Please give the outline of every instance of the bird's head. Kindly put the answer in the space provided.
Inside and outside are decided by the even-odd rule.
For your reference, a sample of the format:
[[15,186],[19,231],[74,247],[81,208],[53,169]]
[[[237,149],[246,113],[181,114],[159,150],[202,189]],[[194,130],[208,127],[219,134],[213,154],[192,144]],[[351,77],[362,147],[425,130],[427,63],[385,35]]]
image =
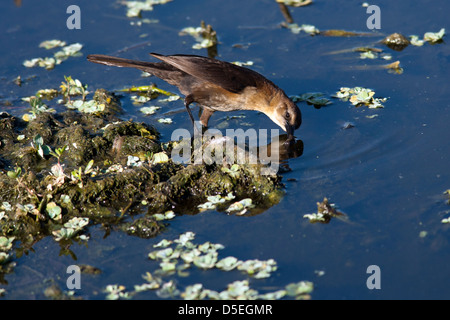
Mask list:
[[301,126],[302,118],[300,110],[296,104],[286,96],[283,96],[272,109],[268,116],[285,131],[286,131],[290,140],[294,139],[293,138],[294,130],[298,129]]

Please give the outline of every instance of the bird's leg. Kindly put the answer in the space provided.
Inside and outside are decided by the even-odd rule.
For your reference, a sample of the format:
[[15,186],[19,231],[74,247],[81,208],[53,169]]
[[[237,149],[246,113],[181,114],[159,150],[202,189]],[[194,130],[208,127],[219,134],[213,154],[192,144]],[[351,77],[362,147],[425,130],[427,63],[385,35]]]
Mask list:
[[184,100],[185,106],[188,112],[190,118],[193,125],[194,131],[194,135],[198,134],[199,132],[197,126],[196,126],[194,118],[189,107],[189,105],[193,102],[194,102],[193,96],[190,94],[186,96]]
[[203,108],[202,115],[201,113],[200,120],[201,123],[204,127],[208,127],[208,122],[210,118],[214,112],[214,110]]
[[207,131],[208,127],[208,123],[209,119],[212,115],[214,112],[214,110],[203,108],[202,109],[202,113],[200,117],[200,122],[202,126],[202,132],[203,134]]
[[190,118],[194,127],[195,127],[195,121],[190,109],[189,106],[192,102],[194,102],[193,96],[189,94],[189,95],[186,96],[184,100],[184,103]]

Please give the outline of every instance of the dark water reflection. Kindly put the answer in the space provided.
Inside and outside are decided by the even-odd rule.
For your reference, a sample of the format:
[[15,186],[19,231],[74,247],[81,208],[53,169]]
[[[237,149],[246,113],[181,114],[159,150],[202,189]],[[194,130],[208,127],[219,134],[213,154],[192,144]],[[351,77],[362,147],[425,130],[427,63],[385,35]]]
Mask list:
[[[0,27],[4,32],[0,40],[0,109],[21,116],[28,107],[20,99],[34,94],[38,89],[58,87],[65,74],[79,79],[91,88],[120,89],[126,86],[149,84],[137,71],[94,66],[81,58],[69,59],[51,71],[23,68],[22,61],[46,54],[38,46],[41,41],[53,39],[84,43],[83,54],[97,53],[115,54],[132,59],[149,59],[148,52],[200,54],[206,55],[206,51],[192,50],[192,38],[177,35],[183,27],[199,25],[201,20],[213,26],[219,35],[218,58],[230,61],[254,61],[252,68],[270,78],[289,95],[320,91],[331,96],[343,86],[361,86],[371,88],[380,96],[389,97],[384,109],[355,108],[348,103],[334,100],[332,105],[318,109],[300,102],[304,122],[296,133],[298,146],[287,152],[285,162],[290,169],[283,173],[286,195],[279,204],[256,216],[241,217],[213,211],[176,217],[163,234],[153,239],[138,239],[114,230],[108,233],[102,226],[91,226],[89,244],[72,244],[72,255],[60,255],[63,249],[52,238],[44,238],[18,259],[13,273],[4,276],[1,287],[6,289],[5,299],[43,298],[42,288],[53,282],[64,288],[67,264],[91,264],[103,270],[102,276],[85,276],[79,295],[93,299],[104,299],[103,287],[119,282],[129,288],[142,283],[142,275],[158,266],[147,260],[147,255],[162,238],[173,239],[185,231],[194,231],[200,240],[224,244],[223,256],[232,255],[242,259],[276,259],[279,269],[270,279],[251,282],[255,289],[280,288],[291,282],[309,280],[315,283],[313,299],[449,298],[449,225],[440,222],[450,214],[443,192],[450,188],[449,156],[450,118],[449,91],[450,51],[447,43],[417,47],[410,46],[399,53],[382,46],[377,42],[390,33],[417,34],[448,29],[449,1],[381,1],[382,29],[372,37],[312,37],[303,33],[296,35],[279,25],[284,19],[275,1],[179,1],[175,0],[143,15],[160,23],[135,26],[126,18],[124,7],[110,1],[78,1],[82,11],[82,29],[74,31],[65,28],[67,1],[23,1],[19,8],[11,1],[2,1]],[[299,24],[313,24],[322,30],[333,29],[367,32],[365,10],[359,1],[331,2],[315,1],[312,6],[290,10],[293,20]],[[400,61],[405,73],[397,76],[382,70],[363,67],[386,63],[381,60],[360,60],[357,53],[333,54],[328,53],[363,46],[377,46]],[[173,128],[191,128],[186,112],[172,113],[173,125],[159,124],[154,117],[144,117],[131,103],[128,95],[123,95],[124,118],[151,123],[162,132],[164,141],[169,140]],[[190,277],[177,279],[180,288],[198,281],[213,289],[221,290],[230,282],[244,277],[240,274],[193,272]],[[334,219],[328,224],[312,224],[302,215],[314,212],[324,197],[337,204],[349,220]],[[253,112],[246,112],[244,121],[256,129],[276,128],[269,118]],[[379,265],[381,272],[381,290],[369,290],[366,285],[369,265]],[[210,120],[211,128],[221,123],[223,115],[217,113]],[[241,120],[230,120],[227,128],[241,128]],[[18,75],[27,80],[19,87],[11,82]],[[158,298],[152,291],[138,296],[144,298]],[[353,122],[354,128],[342,129],[343,122]],[[175,90],[161,81],[158,86],[166,90]],[[172,108],[184,109],[181,101]]]

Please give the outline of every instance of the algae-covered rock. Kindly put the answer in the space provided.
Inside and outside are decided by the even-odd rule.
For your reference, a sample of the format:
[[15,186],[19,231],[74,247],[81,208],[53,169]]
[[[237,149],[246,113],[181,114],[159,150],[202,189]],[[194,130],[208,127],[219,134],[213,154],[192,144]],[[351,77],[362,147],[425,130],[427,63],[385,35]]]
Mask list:
[[261,165],[240,165],[238,170],[240,174],[230,174],[225,170],[221,170],[227,166],[213,164],[211,165],[196,165],[192,164],[180,170],[173,176],[166,181],[160,183],[154,186],[152,193],[148,195],[150,211],[162,211],[167,210],[173,207],[184,207],[184,209],[190,211],[205,200],[208,196],[217,194],[224,195],[233,192],[237,198],[251,198],[258,204],[260,209],[265,209],[280,202],[283,192],[280,187],[280,177],[261,175]]

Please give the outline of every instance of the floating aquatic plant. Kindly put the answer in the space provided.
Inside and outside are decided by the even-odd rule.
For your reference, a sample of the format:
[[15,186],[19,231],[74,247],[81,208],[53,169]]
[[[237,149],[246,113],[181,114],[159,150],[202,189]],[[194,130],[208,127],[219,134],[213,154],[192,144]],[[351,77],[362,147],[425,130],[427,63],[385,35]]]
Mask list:
[[69,239],[73,237],[86,226],[89,222],[89,218],[85,217],[81,218],[77,217],[74,217],[64,224],[64,225],[65,226],[58,230],[56,230],[52,232],[55,237],[55,241],[59,241],[63,239]]
[[371,108],[384,108],[383,103],[387,101],[387,98],[374,98],[375,92],[371,89],[361,87],[357,87],[351,88],[343,87],[336,93],[335,97],[345,101],[349,100],[354,106],[358,106],[365,105]]
[[149,253],[149,259],[160,261],[158,269],[152,273],[148,272],[142,276],[146,283],[134,286],[134,291],[125,292],[125,287],[117,285],[109,285],[105,290],[108,294],[107,299],[131,298],[136,293],[148,290],[157,290],[156,294],[162,298],[175,298],[180,297],[187,300],[212,299],[234,299],[238,300],[249,299],[280,299],[286,296],[290,296],[299,299],[309,299],[313,288],[313,283],[306,281],[288,284],[285,288],[271,292],[261,293],[251,288],[248,280],[237,280],[229,283],[223,291],[216,291],[204,288],[203,284],[197,283],[187,286],[182,293],[177,287],[174,280],[164,281],[162,277],[177,274],[181,276],[187,276],[186,270],[192,266],[205,270],[218,269],[227,272],[236,269],[255,279],[268,277],[278,268],[274,259],[262,260],[253,259],[249,260],[242,260],[229,256],[219,260],[217,252],[225,247],[220,244],[215,244],[208,241],[202,244],[193,243],[195,235],[192,231],[181,234],[176,240],[163,239],[152,247],[160,248]]
[[162,118],[158,119],[159,124],[160,123],[167,124],[171,124],[173,122],[171,118]]
[[424,40],[429,42],[430,43],[437,43],[442,41],[445,34],[445,28],[441,28],[439,32],[433,33],[435,32],[429,32],[425,33],[423,38]]
[[127,17],[141,17],[141,12],[144,11],[152,11],[154,5],[164,4],[173,0],[145,0],[143,1],[121,1],[122,4],[127,6]]
[[34,67],[38,66],[50,70],[61,63],[71,57],[81,56],[80,52],[83,46],[82,44],[78,43],[67,45],[66,46],[66,42],[59,40],[48,40],[43,42],[38,46],[48,50],[53,49],[57,47],[61,47],[61,50],[57,51],[52,57],[38,58],[34,58],[30,60],[25,60],[22,64],[26,67]]
[[204,21],[201,21],[200,27],[188,27],[184,28],[180,31],[179,35],[183,36],[185,35],[189,35],[193,37],[197,43],[192,46],[193,49],[198,49],[209,48],[213,47],[217,45],[217,37],[216,32],[212,29],[211,25],[206,25]]
[[287,23],[282,25],[289,29],[292,33],[297,34],[301,33],[299,32],[304,32],[311,35],[315,35],[320,33],[320,30],[314,26],[313,25],[305,24],[299,25],[295,23]]
[[197,206],[201,211],[205,210],[209,210],[216,209],[217,205],[221,204],[227,201],[234,199],[235,197],[232,193],[228,193],[227,195],[223,197],[220,195],[208,196],[206,202]]

